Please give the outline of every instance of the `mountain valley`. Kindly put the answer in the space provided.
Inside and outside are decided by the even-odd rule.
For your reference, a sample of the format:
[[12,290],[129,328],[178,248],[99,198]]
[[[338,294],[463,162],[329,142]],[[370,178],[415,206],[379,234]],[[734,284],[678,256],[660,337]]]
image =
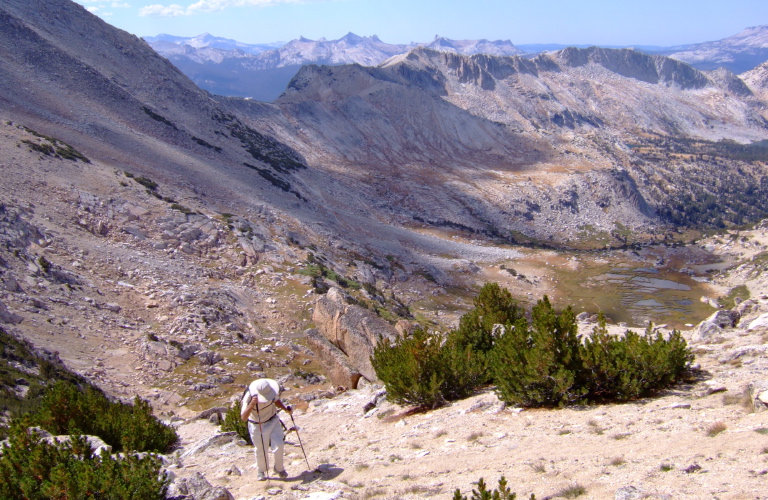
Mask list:
[[[582,483],[594,498],[608,498],[634,483],[649,498],[700,497],[755,498],[765,474],[767,413],[743,403],[742,390],[764,379],[766,360],[768,169],[768,70],[766,62],[738,75],[723,69],[703,71],[673,58],[626,49],[570,48],[529,58],[505,52],[494,55],[418,47],[370,64],[315,65],[299,58],[287,89],[273,102],[209,94],[141,39],[114,28],[69,0],[6,0],[0,4],[0,146],[3,178],[0,193],[0,327],[58,358],[112,396],[126,400],[138,395],[151,401],[157,415],[179,427],[185,449],[177,454],[174,474],[186,478],[199,471],[240,498],[448,498],[455,488],[469,489],[481,475],[491,484],[502,474],[513,474],[519,493],[555,496],[567,484]],[[559,307],[574,306],[583,335],[592,330],[597,312],[606,312],[613,332],[655,324],[662,333],[681,328],[697,355],[698,377],[655,398],[626,404],[533,411],[504,408],[490,389],[434,412],[415,413],[382,400],[376,381],[363,381],[359,390],[336,386],[303,332],[318,325],[314,308],[328,290],[403,330],[417,324],[442,333],[455,327],[481,285],[499,282],[527,309],[545,294]],[[316,470],[301,474],[300,451],[291,450],[291,483],[252,482],[249,449],[231,441],[179,457],[219,431],[204,418],[222,412],[252,378],[272,376],[287,388]],[[742,321],[706,339],[695,326],[718,310],[738,310]],[[721,420],[729,431],[709,438],[705,430]],[[361,409],[372,398],[375,411]],[[455,468],[446,464],[462,453]]]

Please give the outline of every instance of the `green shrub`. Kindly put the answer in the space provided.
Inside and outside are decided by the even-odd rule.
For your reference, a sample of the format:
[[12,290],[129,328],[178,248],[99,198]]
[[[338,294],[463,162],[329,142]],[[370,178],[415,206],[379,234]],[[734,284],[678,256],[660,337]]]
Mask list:
[[430,408],[434,408],[444,403],[446,386],[444,351],[442,347],[442,338],[439,334],[427,332],[418,327],[411,335],[398,338],[395,345],[391,346],[385,341],[377,345],[371,358],[372,363],[377,375],[386,385],[388,399],[398,404],[410,404]]
[[[489,491],[482,477],[478,481],[478,486],[477,490],[472,489],[472,495],[469,500],[515,500],[517,497],[516,493],[510,491],[507,485],[508,483],[503,475],[498,482],[498,488]],[[468,500],[467,496],[462,495],[460,489],[456,489],[453,496],[453,500]],[[535,500],[535,495],[531,493],[530,500]]]
[[611,400],[628,400],[652,394],[677,382],[688,370],[693,357],[679,331],[674,331],[666,340],[660,333],[654,334],[651,327],[642,335],[627,331],[622,338],[608,335],[602,316],[592,335],[582,344],[574,314],[570,306],[558,314],[545,295],[532,309],[530,323],[507,291],[494,284],[483,287],[475,302],[475,308],[462,317],[458,328],[444,337],[418,329],[411,335],[399,338],[394,345],[383,343],[376,347],[371,360],[377,375],[386,385],[389,399],[395,403],[434,408],[449,400],[467,397],[483,384],[494,382],[501,401],[532,407],[546,407]]
[[524,310],[519,307],[509,291],[495,283],[491,283],[483,286],[474,301],[474,309],[465,314],[460,318],[459,327],[452,335],[454,344],[461,347],[471,346],[475,351],[488,352],[493,348],[498,337],[498,325],[504,325],[508,323],[513,323],[524,317]]
[[101,391],[89,385],[82,389],[72,384],[57,382],[46,389],[39,408],[31,417],[33,424],[41,427],[54,434],[86,434],[99,436],[116,451],[142,451],[167,452],[178,440],[178,436],[173,428],[165,425],[153,416],[151,407],[148,402],[136,397],[133,405],[110,401]]
[[628,330],[623,337],[615,337],[607,333],[604,319],[601,317],[591,336],[585,340],[581,353],[589,399],[594,401],[605,400],[628,400],[647,395],[672,384],[684,374],[693,359],[685,341],[678,331],[674,331],[666,341],[660,333],[654,334],[650,325],[643,336]]
[[235,431],[243,439],[249,444],[253,444],[250,435],[247,422],[243,422],[241,419],[241,400],[238,399],[227,412],[225,415],[224,420],[220,426],[222,431],[227,432]]
[[140,184],[150,191],[154,191],[158,188],[158,184],[150,179],[141,175],[140,177],[133,177],[134,181]]
[[570,307],[558,315],[545,295],[533,308],[530,326],[522,317],[514,323],[507,323],[491,355],[491,371],[499,396],[503,401],[528,406],[560,406],[575,403],[581,400],[586,391],[579,383],[580,369],[579,350],[580,344],[575,317]]
[[148,455],[140,458],[134,455],[126,455],[113,458],[104,450],[99,456],[95,455],[83,436],[74,437],[68,442],[52,444],[42,441],[36,432],[27,430],[32,422],[27,418],[21,418],[11,426],[8,445],[3,447],[0,459],[0,498],[37,500],[97,498],[108,500],[164,500],[169,480],[161,472],[162,462],[157,456]]
[[652,394],[677,382],[689,368],[693,356],[679,332],[675,331],[666,339],[659,333],[654,334],[650,325],[643,336],[628,330],[622,338],[608,334],[602,317],[589,338],[582,343],[576,332],[576,321],[570,308],[557,315],[545,296],[533,309],[531,323],[528,329],[524,320],[508,327],[506,333],[500,338],[492,354],[491,368],[499,396],[503,401],[528,406],[561,406],[580,402],[625,401]]

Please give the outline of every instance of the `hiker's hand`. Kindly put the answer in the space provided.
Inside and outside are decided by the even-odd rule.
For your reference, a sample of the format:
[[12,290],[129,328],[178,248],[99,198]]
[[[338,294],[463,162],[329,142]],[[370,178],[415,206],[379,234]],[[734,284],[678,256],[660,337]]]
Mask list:
[[287,413],[292,414],[293,410],[293,406],[289,404],[288,404],[284,406]]

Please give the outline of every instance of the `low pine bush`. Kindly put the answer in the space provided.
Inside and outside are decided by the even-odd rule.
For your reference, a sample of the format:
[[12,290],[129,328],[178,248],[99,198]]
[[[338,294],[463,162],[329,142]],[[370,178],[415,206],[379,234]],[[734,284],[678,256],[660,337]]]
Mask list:
[[588,398],[593,401],[608,400],[626,401],[648,395],[673,384],[685,373],[693,359],[693,357],[679,331],[674,331],[667,340],[659,333],[654,334],[650,325],[643,336],[628,330],[622,338],[608,334],[605,325],[605,320],[601,317],[591,336],[586,339],[580,352],[584,371],[584,382],[588,392]]
[[532,309],[529,320],[507,291],[494,284],[486,284],[474,302],[475,308],[460,319],[459,327],[445,336],[418,329],[408,336],[398,339],[394,345],[384,343],[377,346],[371,359],[378,376],[387,386],[388,398],[395,403],[434,408],[448,401],[470,396],[481,384],[494,383],[500,398],[507,403],[531,407],[550,407],[589,402],[624,401],[650,395],[678,382],[689,369],[693,356],[679,332],[675,331],[667,338],[649,328],[643,335],[629,331],[619,337],[608,334],[602,315],[592,334],[582,342],[573,310],[569,307],[558,313],[545,295]]
[[503,401],[527,406],[560,406],[581,402],[624,401],[650,395],[671,385],[680,379],[689,368],[693,356],[679,332],[675,331],[666,339],[659,333],[654,334],[650,325],[643,336],[628,330],[622,338],[607,333],[605,319],[601,317],[591,336],[583,342],[576,332],[576,321],[570,308],[557,315],[546,297],[533,308],[531,324],[527,326],[524,321],[508,326],[508,330],[499,340],[492,356],[491,367],[499,396]]
[[579,352],[580,344],[575,317],[570,307],[560,314],[556,313],[546,296],[533,307],[531,323],[522,318],[513,323],[507,323],[491,355],[490,368],[499,396],[503,401],[528,406],[560,406],[579,402],[587,392],[580,382],[580,365]]
[[1,448],[0,459],[0,498],[36,500],[96,498],[108,500],[164,500],[169,480],[161,472],[162,462],[158,457],[151,455],[140,457],[131,454],[112,457],[105,451],[96,456],[84,437],[74,437],[68,442],[51,444],[41,439],[35,431],[27,429],[33,422],[26,416],[14,422],[10,430],[8,444]]
[[408,404],[430,408],[434,408],[444,403],[447,386],[446,372],[450,369],[445,364],[445,350],[442,345],[442,338],[439,334],[427,332],[418,327],[411,335],[399,338],[393,346],[381,342],[375,349],[371,360],[378,377],[387,385],[387,398],[398,404]]
[[179,440],[175,430],[159,421],[153,416],[150,404],[136,396],[133,405],[110,401],[101,391],[90,385],[86,385],[84,390],[73,384],[57,382],[47,388],[37,411],[30,415],[32,423],[54,434],[85,434],[98,436],[117,451],[148,451],[165,453]]
[[[478,480],[478,486],[477,490],[473,489],[469,500],[515,500],[517,497],[516,493],[512,492],[507,485],[508,483],[503,475],[498,482],[498,488],[494,488],[493,490],[489,490],[485,483],[483,477]],[[468,500],[468,496],[462,495],[460,489],[456,489],[453,496],[453,500]],[[530,500],[535,500],[535,495],[531,493]]]
[[524,311],[516,305],[509,291],[496,284],[486,284],[474,300],[474,309],[461,317],[459,328],[448,333],[446,337],[418,329],[409,336],[399,339],[395,345],[381,344],[375,349],[372,362],[378,376],[386,384],[389,399],[399,404],[409,404],[433,409],[447,401],[468,397],[480,386],[489,383],[489,357],[502,331],[497,327],[502,324],[523,319]]
[[238,436],[245,440],[249,445],[253,444],[250,435],[247,422],[243,422],[241,419],[241,401],[239,398],[227,412],[220,427],[223,432],[230,432],[232,431],[237,432]]

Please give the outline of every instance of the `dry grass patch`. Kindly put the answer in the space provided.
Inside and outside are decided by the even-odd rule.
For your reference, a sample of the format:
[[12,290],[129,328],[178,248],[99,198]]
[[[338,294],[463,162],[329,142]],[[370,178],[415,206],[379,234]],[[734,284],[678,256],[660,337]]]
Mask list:
[[473,432],[467,437],[467,441],[472,442],[470,443],[475,443],[483,436],[483,432]]
[[659,468],[660,471],[664,472],[668,472],[674,470],[674,465],[667,463],[662,463]]
[[724,422],[720,421],[712,424],[706,430],[706,435],[709,437],[714,437],[728,429],[727,426]]
[[759,429],[755,429],[755,432],[762,435],[768,435],[768,428],[757,428]]
[[589,420],[588,424],[591,428],[591,432],[597,435],[601,435],[604,434],[605,429],[601,427],[599,423],[595,420]]
[[620,457],[615,457],[610,460],[609,464],[613,466],[620,466],[626,463],[626,461],[623,456],[618,456]]
[[586,494],[586,488],[579,484],[574,484],[560,490],[553,495],[554,497],[571,498],[576,498]]
[[368,488],[362,492],[361,497],[360,495],[361,500],[366,500],[380,496],[386,495],[387,490],[383,488]]
[[422,485],[413,485],[406,488],[401,492],[405,494],[416,495],[422,497],[426,497],[433,496],[440,493],[440,488],[430,488],[426,486]]
[[435,439],[436,438],[439,438],[444,436],[448,434],[448,433],[446,430],[442,429],[438,431],[434,434]]
[[370,468],[370,465],[366,463],[355,464],[355,470],[359,472]]
[[748,389],[744,389],[742,392],[734,394],[724,394],[722,399],[723,405],[738,405],[742,407],[746,410],[750,412],[753,410],[752,401]]
[[539,461],[532,464],[531,463],[531,467],[535,472],[542,473],[546,473],[546,463],[542,460]]
[[613,440],[621,440],[625,439],[631,435],[631,433],[618,433],[611,436]]

